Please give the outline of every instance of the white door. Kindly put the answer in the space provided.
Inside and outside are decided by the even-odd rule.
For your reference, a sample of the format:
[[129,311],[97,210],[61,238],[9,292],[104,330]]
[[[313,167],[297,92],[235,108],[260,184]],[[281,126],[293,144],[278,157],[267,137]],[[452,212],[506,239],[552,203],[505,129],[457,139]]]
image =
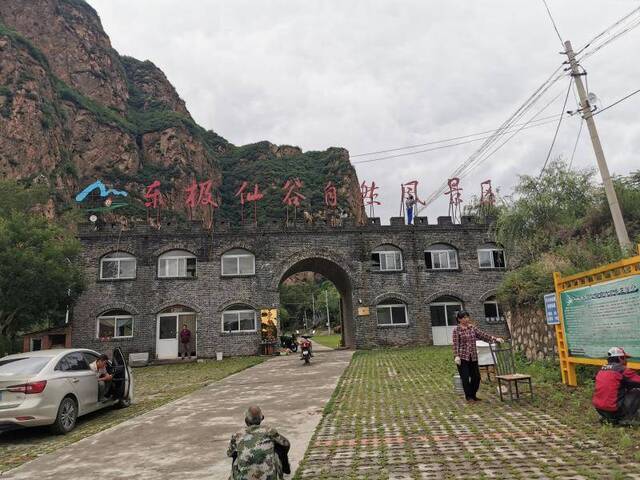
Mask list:
[[173,359],[178,357],[178,316],[175,314],[165,314],[159,316],[157,322],[157,336],[156,355],[158,359]]

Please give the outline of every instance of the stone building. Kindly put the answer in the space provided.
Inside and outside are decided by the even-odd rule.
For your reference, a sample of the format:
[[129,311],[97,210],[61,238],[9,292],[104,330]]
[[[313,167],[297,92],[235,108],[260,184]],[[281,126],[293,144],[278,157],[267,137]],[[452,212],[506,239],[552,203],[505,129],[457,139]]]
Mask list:
[[477,224],[465,216],[461,224],[452,224],[450,217],[439,217],[437,224],[428,224],[427,219],[418,217],[413,225],[404,225],[404,218],[391,218],[391,225],[382,226],[377,218],[370,218],[367,225],[355,226],[346,221],[343,226],[297,225],[285,227],[279,224],[265,227],[217,225],[212,233],[197,223],[179,226],[165,225],[159,230],[144,225],[123,229],[119,226],[80,225],[78,234],[82,244],[87,287],[73,310],[72,345],[107,351],[117,346],[130,353],[148,352],[151,358],[175,358],[178,353],[177,331],[186,323],[194,334],[193,351],[198,357],[256,354],[260,349],[260,310],[279,307],[279,284],[293,274],[305,271],[317,272],[333,282],[341,295],[343,343],[350,348],[368,348],[377,346],[450,343],[455,312],[462,308],[468,310],[482,329],[506,336],[506,324],[495,298],[496,289],[505,271],[505,257],[503,249],[491,241],[487,226]]

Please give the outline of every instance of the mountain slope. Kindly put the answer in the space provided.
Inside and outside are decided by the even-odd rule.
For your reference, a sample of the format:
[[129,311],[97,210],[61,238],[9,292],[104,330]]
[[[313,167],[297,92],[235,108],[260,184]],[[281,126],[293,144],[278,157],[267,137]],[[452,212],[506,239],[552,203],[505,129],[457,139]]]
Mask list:
[[[296,147],[276,146],[266,142],[237,147],[215,133],[199,126],[192,118],[183,101],[160,69],[150,62],[119,55],[112,47],[95,11],[82,0],[3,0],[0,4],[0,177],[16,179],[27,184],[34,182],[48,184],[51,193],[50,214],[59,213],[78,206],[72,201],[76,193],[97,179],[103,180],[108,186],[130,192],[129,206],[111,213],[102,213],[107,220],[120,220],[125,217],[146,218],[142,195],[146,186],[155,180],[160,181],[165,203],[163,217],[186,218],[191,214],[184,205],[185,189],[194,181],[210,180],[215,194],[222,202],[218,215],[228,221],[239,221],[239,199],[233,196],[243,181],[259,184],[265,197],[260,203],[258,219],[268,221],[285,217],[282,186],[289,177],[299,177],[304,183],[301,210],[321,210],[323,206],[323,188],[331,180],[338,189],[339,206],[360,222],[364,216],[358,181],[345,149],[332,148],[324,152],[302,152]],[[207,218],[212,214],[205,208],[191,212],[194,218]],[[99,206],[100,198],[92,197],[89,206]]]

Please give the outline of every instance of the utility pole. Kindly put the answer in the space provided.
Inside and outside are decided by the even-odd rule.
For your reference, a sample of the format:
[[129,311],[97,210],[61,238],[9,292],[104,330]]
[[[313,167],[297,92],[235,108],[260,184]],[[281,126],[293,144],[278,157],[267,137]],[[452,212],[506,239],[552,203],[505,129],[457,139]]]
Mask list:
[[327,323],[328,335],[332,334],[331,333],[331,328],[328,303],[328,294],[326,289],[325,292],[325,300],[327,319]]
[[315,327],[316,318],[315,305],[315,295],[313,291],[312,294],[312,327]]
[[613,220],[614,226],[619,243],[623,251],[631,249],[631,245],[615,190],[610,175],[604,154],[593,117],[593,113],[582,80],[577,61],[570,41],[565,41],[565,47],[572,74],[580,99],[580,111],[587,124],[602,180]]

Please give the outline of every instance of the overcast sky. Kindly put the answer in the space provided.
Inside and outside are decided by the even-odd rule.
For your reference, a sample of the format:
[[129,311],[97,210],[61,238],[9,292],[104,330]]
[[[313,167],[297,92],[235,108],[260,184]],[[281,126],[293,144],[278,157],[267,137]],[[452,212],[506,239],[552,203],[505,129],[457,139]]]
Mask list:
[[[510,116],[564,59],[561,47],[541,0],[387,0],[262,1],[250,0],[88,0],[100,16],[114,47],[122,54],[152,61],[165,72],[198,123],[238,145],[264,140],[300,146],[304,150],[323,150],[334,145],[347,148],[352,155],[429,142],[494,129]],[[383,205],[375,210],[384,219],[399,213],[400,183],[418,179],[420,197],[426,197],[483,142],[355,166],[361,182],[376,180]],[[486,162],[462,180],[463,198],[479,193],[481,181],[491,178],[503,195],[510,193],[518,174],[537,174],[544,162],[555,128],[555,123],[523,131]],[[604,107],[640,87],[640,27],[585,60],[590,90],[596,93]],[[621,174],[640,169],[640,94],[596,117],[610,171]],[[640,4],[630,0],[547,0],[562,36],[577,48]],[[573,117],[563,121],[553,153],[570,158],[577,135],[580,118]],[[540,117],[560,113],[568,82],[564,78],[535,106],[534,112],[559,95]],[[581,135],[573,164],[577,167],[596,167],[586,126]],[[447,201],[444,196],[424,212],[431,218],[447,213]],[[569,96],[568,108],[576,108],[574,96]],[[376,157],[354,157],[354,161]]]

